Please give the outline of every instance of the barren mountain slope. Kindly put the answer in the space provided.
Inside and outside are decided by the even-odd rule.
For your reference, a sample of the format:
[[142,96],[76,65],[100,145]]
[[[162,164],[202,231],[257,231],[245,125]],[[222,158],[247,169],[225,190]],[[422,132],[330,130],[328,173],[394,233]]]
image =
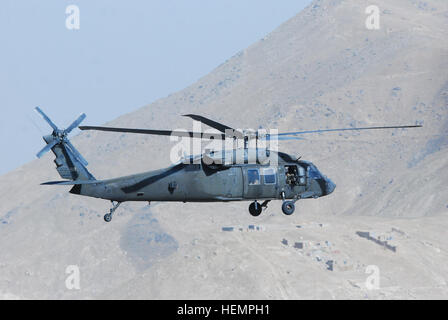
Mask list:
[[[163,129],[178,128],[190,129],[192,123],[179,115],[187,113],[201,114],[236,128],[277,128],[282,131],[382,124],[412,124],[419,120],[425,125],[422,129],[308,136],[306,141],[281,142],[280,149],[312,161],[338,185],[336,191],[327,198],[298,202],[295,216],[285,217],[280,213],[280,203],[271,203],[269,209],[257,220],[248,215],[246,203],[222,204],[156,204],[150,209],[142,204],[125,203],[112,223],[106,225],[101,218],[109,206],[107,202],[68,195],[69,188],[38,186],[41,182],[58,179],[51,154],[0,177],[0,298],[86,298],[90,297],[181,298],[405,298],[448,297],[446,283],[447,242],[442,235],[447,226],[448,102],[448,45],[446,35],[448,27],[448,3],[443,0],[419,1],[415,0],[375,1],[381,11],[381,30],[366,30],[364,11],[371,1],[344,0],[336,1],[316,1],[263,39],[237,54],[190,87],[119,118],[108,125]],[[72,141],[90,162],[89,168],[98,180],[167,166],[172,145],[167,138],[91,132],[79,135]],[[368,291],[364,287],[366,265],[378,265],[382,275],[381,290]],[[392,238],[398,249],[393,252],[357,235],[356,231],[370,231]],[[65,286],[67,265],[79,265],[81,273],[81,290],[68,291]],[[240,226],[245,231],[250,224],[262,225],[264,232],[221,232],[222,226]],[[326,261],[337,261],[333,271],[326,270]],[[309,245],[302,250],[293,248],[296,241]]]

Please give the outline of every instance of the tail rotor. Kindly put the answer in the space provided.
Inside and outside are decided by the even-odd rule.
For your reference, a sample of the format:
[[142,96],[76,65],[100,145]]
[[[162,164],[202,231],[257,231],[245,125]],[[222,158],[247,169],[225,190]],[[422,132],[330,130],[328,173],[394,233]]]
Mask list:
[[38,107],[36,107],[35,110],[53,129],[55,132],[59,131],[58,127],[54,124],[46,114]]
[[71,143],[68,138],[68,134],[76,128],[83,122],[86,117],[84,113],[79,116],[70,126],[65,129],[59,129],[43,111],[38,107],[36,107],[35,110],[50,126],[53,130],[52,134],[48,136],[43,137],[47,145],[36,155],[39,159],[45,154],[53,149],[56,145],[63,145],[71,150],[76,159],[81,162],[86,167],[88,163]]

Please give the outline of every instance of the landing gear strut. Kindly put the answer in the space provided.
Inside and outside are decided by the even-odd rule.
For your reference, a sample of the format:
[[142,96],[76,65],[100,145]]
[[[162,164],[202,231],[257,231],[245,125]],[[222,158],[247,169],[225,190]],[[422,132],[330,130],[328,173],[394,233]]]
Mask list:
[[106,222],[110,222],[112,219],[114,213],[118,208],[121,204],[121,202],[117,202],[116,205],[113,200],[112,203],[113,207],[111,208],[109,213],[104,216],[105,223]]
[[272,200],[265,200],[261,205],[261,206],[264,210],[268,208],[267,204],[268,206],[268,203]]

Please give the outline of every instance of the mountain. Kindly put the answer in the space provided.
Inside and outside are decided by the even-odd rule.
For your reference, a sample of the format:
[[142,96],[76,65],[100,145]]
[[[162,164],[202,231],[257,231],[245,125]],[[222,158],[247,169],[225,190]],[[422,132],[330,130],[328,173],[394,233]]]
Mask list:
[[[155,203],[151,205],[128,203],[120,207],[113,222],[106,224],[102,218],[110,206],[106,201],[78,197],[67,193],[70,188],[39,186],[41,182],[58,179],[51,154],[0,177],[0,298],[141,298],[233,298],[240,299],[337,298],[447,298],[447,241],[443,235],[448,223],[447,167],[448,163],[448,45],[446,35],[448,24],[448,3],[443,0],[419,0],[374,1],[380,10],[380,30],[368,30],[365,25],[367,1],[343,0],[317,0],[264,38],[234,56],[189,87],[108,123],[114,126],[162,129],[191,128],[192,124],[182,114],[200,114],[236,128],[276,128],[282,131],[373,125],[424,124],[420,129],[307,136],[305,141],[281,142],[280,149],[313,162],[338,185],[330,197],[298,202],[295,215],[288,217],[281,214],[280,203],[275,202],[256,220],[247,213],[248,203],[190,204]],[[90,170],[99,180],[168,166],[172,144],[164,137],[86,132],[71,140],[90,163]],[[65,285],[66,267],[79,265],[81,290],[68,290]],[[366,268],[372,265],[379,267],[381,283],[379,291],[366,289]],[[222,232],[225,226],[235,226],[235,232]],[[388,241],[396,250],[389,249],[378,241]],[[261,226],[259,231],[247,231],[249,225]],[[362,237],[367,231],[373,239]]]

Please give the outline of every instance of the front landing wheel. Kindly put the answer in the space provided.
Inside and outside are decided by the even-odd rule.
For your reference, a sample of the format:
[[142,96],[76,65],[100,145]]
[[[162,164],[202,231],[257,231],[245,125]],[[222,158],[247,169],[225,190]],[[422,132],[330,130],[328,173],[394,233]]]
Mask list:
[[291,215],[293,214],[295,210],[295,206],[294,202],[290,201],[285,201],[282,205],[282,210],[285,215]]
[[105,222],[110,222],[112,219],[112,215],[110,214],[106,214],[104,217]]

